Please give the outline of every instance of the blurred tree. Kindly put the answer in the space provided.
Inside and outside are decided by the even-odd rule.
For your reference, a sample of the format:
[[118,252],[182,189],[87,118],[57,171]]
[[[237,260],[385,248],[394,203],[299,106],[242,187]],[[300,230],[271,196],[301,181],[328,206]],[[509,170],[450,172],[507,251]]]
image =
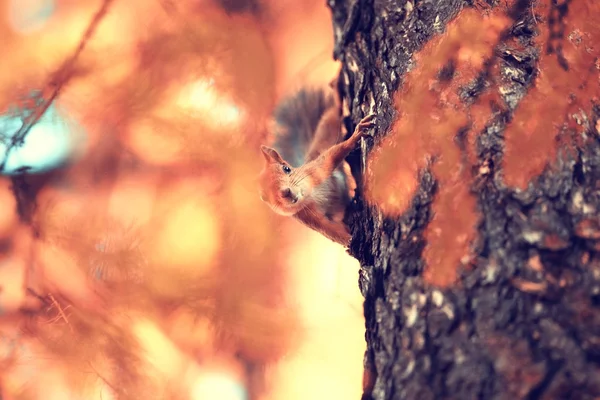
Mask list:
[[[264,390],[264,368],[290,349],[298,336],[298,322],[284,290],[286,253],[293,239],[272,233],[279,225],[270,211],[260,205],[253,180],[260,166],[260,154],[249,151],[264,139],[264,126],[274,100],[273,55],[262,27],[250,9],[228,3],[119,1],[57,2],[56,9],[44,8],[44,25],[34,30],[16,30],[4,13],[17,7],[13,1],[0,1],[0,43],[7,56],[0,67],[0,167],[0,245],[0,394],[12,399],[111,398],[197,399],[215,396],[233,400],[255,398]],[[53,141],[57,123],[63,128],[84,127],[85,140],[58,148]],[[33,0],[26,5],[35,16],[40,5]]]
[[600,195],[600,3],[593,0],[440,1],[436,2],[403,0],[371,1],[329,0],[334,22],[336,55],[343,64],[340,81],[348,132],[362,117],[375,109],[380,123],[374,142],[367,140],[362,156],[353,153],[351,162],[355,175],[366,170],[363,192],[349,218],[353,234],[350,252],[361,261],[360,288],[365,298],[366,340],[364,399],[518,398],[529,399],[588,399],[600,397],[600,241]]

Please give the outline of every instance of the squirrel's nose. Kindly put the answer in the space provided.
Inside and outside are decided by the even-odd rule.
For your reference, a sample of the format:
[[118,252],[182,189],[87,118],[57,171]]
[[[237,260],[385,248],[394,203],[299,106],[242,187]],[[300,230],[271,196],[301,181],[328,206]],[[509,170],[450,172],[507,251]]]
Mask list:
[[290,198],[292,195],[290,187],[285,189],[281,190],[281,196],[284,198]]
[[281,190],[280,195],[281,193],[282,198],[289,199],[290,199],[292,203],[296,203],[297,201],[297,199],[293,194],[290,188],[286,188],[286,189]]

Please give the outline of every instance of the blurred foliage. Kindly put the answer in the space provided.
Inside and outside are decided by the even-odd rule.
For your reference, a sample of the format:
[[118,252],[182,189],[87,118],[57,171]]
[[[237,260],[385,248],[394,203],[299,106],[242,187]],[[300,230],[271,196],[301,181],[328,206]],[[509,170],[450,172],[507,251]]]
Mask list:
[[586,132],[594,129],[594,122],[586,120],[585,115],[600,98],[600,25],[594,16],[600,15],[600,3],[593,1],[577,1],[568,3],[568,13],[564,16],[561,7],[549,0],[537,2],[533,12],[546,16],[548,23],[540,25],[540,32],[536,42],[543,51],[540,52],[539,69],[535,85],[527,96],[522,100],[506,133],[506,151],[504,162],[505,177],[507,184],[525,189],[531,177],[542,172],[548,162],[556,157],[557,151],[556,139],[562,144],[581,145],[587,138]]
[[[200,368],[214,358],[226,357],[230,366],[270,362],[291,349],[299,323],[285,302],[283,269],[285,236],[271,234],[277,230],[276,217],[260,202],[253,182],[261,164],[253,149],[264,139],[264,127],[274,101],[273,57],[257,19],[245,12],[229,15],[219,6],[192,7],[194,2],[178,2],[177,8],[140,1],[115,3],[89,39],[89,46],[73,66],[63,80],[52,82],[52,75],[75,48],[85,27],[80,21],[89,21],[100,2],[60,3],[42,33],[14,34],[1,17],[2,50],[15,52],[0,69],[1,109],[13,108],[20,92],[61,84],[56,104],[86,128],[87,147],[70,163],[45,175],[37,189],[32,227],[20,223],[7,209],[2,214],[2,230],[9,260],[22,258],[28,261],[10,284],[20,288],[12,302],[0,297],[0,313],[19,324],[0,325],[1,335],[17,332],[24,350],[1,349],[0,356],[5,394],[13,399],[40,398],[36,382],[27,382],[18,364],[22,352],[38,352],[27,368],[37,368],[50,358],[47,368],[70,371],[46,389],[47,398],[58,398],[60,383],[82,397],[96,381],[115,398],[188,398],[196,383],[185,379],[190,364]],[[14,185],[2,187],[8,209],[12,190],[22,190]],[[173,321],[186,333],[171,332]],[[184,350],[190,346],[199,355],[198,359]],[[25,311],[30,317],[16,318]]]
[[[534,37],[540,54],[523,54],[522,45],[512,38],[509,43],[499,44],[511,29],[519,29],[508,15],[509,5],[492,9],[483,3],[477,3],[482,10],[465,9],[448,25],[446,31],[431,40],[415,56],[415,67],[408,74],[395,98],[399,116],[385,140],[372,154],[368,162],[367,198],[389,216],[400,216],[407,208],[415,195],[419,170],[429,166],[439,184],[435,202],[432,206],[432,219],[427,228],[424,255],[428,267],[425,272],[426,279],[436,285],[445,286],[455,281],[458,265],[469,265],[469,244],[478,224],[475,209],[475,201],[471,191],[477,174],[490,174],[491,165],[476,165],[477,136],[487,128],[495,117],[514,111],[503,133],[506,145],[503,160],[503,177],[507,185],[523,188],[556,158],[557,144],[581,145],[594,129],[594,121],[588,121],[586,115],[591,115],[593,105],[600,98],[599,27],[596,21],[588,16],[600,14],[600,5],[593,1],[577,1],[564,6],[549,0],[536,2],[528,12],[541,29]],[[523,85],[521,73],[497,56],[500,51],[520,62],[526,59],[536,66],[533,84],[524,99],[518,98],[512,92],[513,79]],[[463,94],[470,89],[477,93],[466,101]]]
[[[429,165],[439,183],[439,190],[432,208],[434,216],[426,231],[427,245],[424,254],[427,264],[432,268],[424,273],[431,282],[442,286],[452,283],[456,276],[456,268],[464,254],[468,254],[470,240],[475,231],[476,218],[475,201],[470,192],[471,170],[464,162],[460,149],[455,142],[456,132],[469,128],[470,110],[459,98],[460,89],[477,77],[486,60],[492,56],[494,46],[503,29],[507,27],[510,21],[499,9],[493,15],[485,16],[474,10],[464,10],[455,20],[448,24],[446,32],[432,39],[415,57],[417,66],[407,74],[406,79],[396,98],[396,108],[402,112],[384,143],[369,159],[369,176],[367,184],[367,197],[387,214],[400,215],[407,208],[417,186],[417,171]],[[445,66],[452,71],[451,79],[444,79],[439,66]],[[485,110],[484,118],[491,116],[491,110]],[[479,102],[486,105],[487,98],[483,97]]]

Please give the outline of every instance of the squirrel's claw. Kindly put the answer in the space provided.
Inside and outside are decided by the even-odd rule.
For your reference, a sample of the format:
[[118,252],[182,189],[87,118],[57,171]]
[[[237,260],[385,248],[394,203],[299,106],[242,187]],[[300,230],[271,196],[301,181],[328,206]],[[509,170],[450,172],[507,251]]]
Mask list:
[[361,135],[362,136],[372,136],[369,132],[371,128],[375,127],[375,121],[376,115],[375,113],[371,113],[363,118],[361,120],[358,124],[355,131]]
[[359,123],[359,125],[362,124],[366,124],[373,125],[375,117],[377,116],[376,113],[372,113],[368,115],[364,117],[363,117]]

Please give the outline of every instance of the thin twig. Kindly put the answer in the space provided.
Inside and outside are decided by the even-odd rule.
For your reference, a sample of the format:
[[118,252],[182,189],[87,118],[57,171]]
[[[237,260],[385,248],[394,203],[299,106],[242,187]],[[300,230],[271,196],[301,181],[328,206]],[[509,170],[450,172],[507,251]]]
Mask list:
[[109,7],[114,0],[103,0],[102,4],[91,20],[78,45],[71,57],[66,60],[52,76],[45,88],[45,92],[49,92],[46,96],[42,95],[39,105],[36,106],[30,114],[23,118],[22,125],[16,133],[12,136],[11,141],[5,152],[5,156],[0,166],[1,173],[4,169],[10,153],[14,148],[23,144],[25,137],[31,129],[40,119],[58,96],[61,90],[73,75],[75,65],[80,55],[95,32],[99,24],[108,11]]
[[73,327],[72,327],[67,318],[62,308],[58,302],[57,302],[52,294],[48,294],[48,296],[52,301],[54,305],[57,309],[60,315],[65,322],[66,322],[70,329],[73,334],[74,332]]
[[[61,316],[60,314],[46,322],[50,325],[56,323],[54,322],[58,322],[58,320],[67,318],[66,314],[63,313]],[[63,312],[65,312],[72,306],[70,305],[69,305],[64,308]]]

